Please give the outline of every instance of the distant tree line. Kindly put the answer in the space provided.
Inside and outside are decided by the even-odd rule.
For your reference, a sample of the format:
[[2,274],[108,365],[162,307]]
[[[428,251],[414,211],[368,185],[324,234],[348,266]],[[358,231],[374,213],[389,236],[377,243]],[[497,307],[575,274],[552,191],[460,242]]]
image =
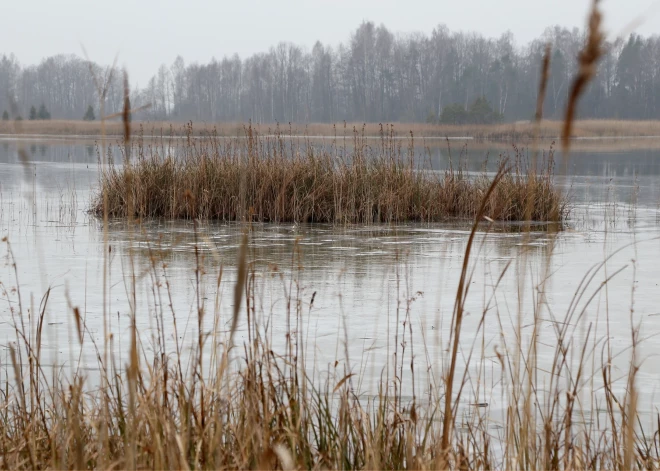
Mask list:
[[107,69],[73,55],[59,55],[47,58],[37,65],[22,66],[14,55],[0,55],[0,109],[3,119],[30,118],[31,110],[35,106],[34,119],[83,119],[89,106],[98,109],[99,103],[97,88],[92,74],[92,70],[102,83],[105,76],[109,77],[104,105],[106,115],[120,111],[123,104],[123,80],[120,73],[109,74]]
[[[544,111],[547,118],[560,118],[576,66],[576,58],[584,40],[584,31],[556,26],[548,29],[537,39],[523,46],[517,46],[511,33],[489,39],[477,33],[450,32],[445,26],[436,27],[430,34],[395,34],[384,26],[365,21],[353,32],[348,40],[334,47],[317,42],[311,50],[289,43],[281,43],[264,52],[242,59],[236,55],[204,64],[187,64],[179,56],[171,66],[162,65],[145,87],[131,90],[131,102],[135,108],[150,102],[151,107],[137,115],[138,119],[214,121],[293,122],[338,122],[342,121],[479,123],[530,119],[535,111],[541,61],[546,42],[552,44],[551,66]],[[78,57],[61,55],[47,58],[38,65],[22,67],[14,56],[0,56],[0,110],[11,110],[11,100],[18,104],[18,115],[27,116],[32,103],[42,103],[54,119],[94,119],[101,116],[96,86],[90,70],[99,77],[109,77],[103,110],[106,115],[119,112],[123,102],[123,85],[121,73],[109,74],[107,69]],[[596,76],[580,103],[579,116],[585,118],[636,119],[660,119],[660,37],[633,36],[608,43]]]

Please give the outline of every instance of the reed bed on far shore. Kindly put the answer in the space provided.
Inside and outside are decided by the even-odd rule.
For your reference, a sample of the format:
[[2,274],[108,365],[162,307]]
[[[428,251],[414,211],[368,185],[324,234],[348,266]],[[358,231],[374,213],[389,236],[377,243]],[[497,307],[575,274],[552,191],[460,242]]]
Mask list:
[[[515,142],[531,142],[535,139],[553,140],[562,135],[564,120],[543,119],[538,125],[532,120],[487,124],[463,124],[459,125],[449,124],[417,123],[392,123],[401,138],[412,132],[416,137],[435,138],[452,137],[456,138],[465,137],[477,140]],[[577,119],[573,121],[569,138],[574,139],[616,138],[631,137],[660,137],[660,121],[654,120],[581,119]],[[350,133],[354,129],[363,129],[366,136],[379,137],[380,123],[358,123],[322,123],[296,124],[285,127],[286,131],[294,135],[319,136],[343,136],[346,132]],[[234,124],[221,124],[216,125],[218,132],[225,135],[237,126]],[[264,133],[276,128],[276,124],[269,123],[257,126],[257,130]]]
[[[398,139],[405,139],[411,131],[416,137],[433,138],[468,138],[480,141],[499,141],[525,143],[537,138],[555,141],[562,133],[563,120],[544,120],[537,129],[535,122],[526,120],[506,123],[457,125],[405,122],[389,123],[395,128]],[[103,123],[99,121],[61,120],[33,121],[23,120],[18,130],[13,121],[0,121],[0,134],[10,135],[39,136],[99,137],[103,136],[120,137],[124,135],[124,122],[111,120]],[[660,137],[660,121],[643,120],[584,119],[574,121],[570,137],[576,139],[651,137]],[[337,137],[350,136],[356,128],[371,138],[379,138],[380,123],[342,122],[338,123],[294,123],[283,125],[276,123],[253,123],[253,128],[262,135],[277,133],[303,137]],[[187,132],[184,123],[177,121],[162,121],[140,120],[136,118],[130,125],[133,135],[141,132],[146,136],[174,135],[180,137],[185,136]],[[228,137],[245,137],[245,129],[242,123],[233,122],[203,123],[195,123],[195,136],[207,136],[212,134]]]
[[[212,136],[192,140],[193,128],[189,125],[189,138],[183,141],[146,147],[139,138],[131,148],[124,148],[123,165],[111,163],[101,169],[98,191],[92,205],[91,212],[102,217],[106,200],[109,217],[174,218],[213,220],[245,220],[275,222],[366,223],[420,221],[428,222],[459,218],[474,218],[492,180],[486,173],[470,174],[458,165],[443,169],[434,169],[424,155],[416,155],[412,137],[406,147],[394,140],[392,133],[383,132],[377,145],[367,141],[364,135],[356,131],[350,139],[334,142],[331,146],[316,147],[308,140],[290,139],[283,135],[260,137],[252,127],[246,127],[247,139],[229,141]],[[489,219],[506,221],[521,220],[562,222],[569,212],[568,198],[553,185],[553,154],[550,150],[535,167],[520,152],[511,160],[500,158],[504,176],[487,201],[485,214]]]

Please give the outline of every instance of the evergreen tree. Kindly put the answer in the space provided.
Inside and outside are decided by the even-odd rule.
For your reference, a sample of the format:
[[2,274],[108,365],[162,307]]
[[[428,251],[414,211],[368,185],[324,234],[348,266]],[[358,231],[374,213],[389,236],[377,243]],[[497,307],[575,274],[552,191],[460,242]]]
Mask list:
[[93,108],[90,104],[83,118],[83,120],[88,121],[93,121],[95,120],[95,116]]
[[468,120],[468,114],[462,105],[458,104],[451,104],[444,107],[440,116],[439,121],[444,124],[456,124],[454,125],[466,124]]
[[8,110],[4,110],[2,117],[2,120],[5,121],[9,120],[9,115],[7,111]]
[[469,112],[469,122],[476,124],[491,124],[501,120],[501,115],[493,111],[491,106],[487,99],[483,96],[476,99],[470,106]]
[[30,109],[29,116],[29,120],[33,120],[37,119],[37,112],[35,107],[33,105]]
[[38,114],[38,118],[41,120],[50,120],[51,118],[50,112],[46,109],[45,105],[42,103],[40,106]]
[[471,103],[467,111],[461,104],[452,104],[445,107],[441,113],[439,121],[444,124],[453,124],[457,125],[466,124],[490,124],[499,122],[503,119],[502,115],[494,111],[488,101],[484,96],[480,96]]

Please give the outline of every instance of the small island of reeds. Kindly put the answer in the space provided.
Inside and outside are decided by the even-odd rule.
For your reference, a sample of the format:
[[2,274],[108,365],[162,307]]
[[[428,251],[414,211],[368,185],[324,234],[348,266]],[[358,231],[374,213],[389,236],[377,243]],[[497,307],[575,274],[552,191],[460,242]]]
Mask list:
[[[392,132],[383,131],[379,140],[367,140],[361,130],[354,130],[353,135],[318,145],[306,138],[291,138],[279,133],[261,136],[250,126],[246,127],[245,138],[225,138],[212,134],[196,138],[190,123],[186,138],[162,138],[159,144],[147,144],[148,138],[138,138],[122,146],[122,164],[114,163],[113,155],[101,169],[99,186],[90,211],[97,216],[146,218],[195,219],[205,220],[350,224],[421,222],[435,222],[458,218],[473,219],[492,181],[493,173],[468,171],[459,163],[436,169],[425,155],[420,155],[412,137],[407,142],[395,139]],[[536,157],[536,164],[519,153],[511,159],[499,156],[501,179],[486,202],[485,215],[492,220],[509,221],[563,221],[569,213],[568,199],[553,183],[553,155],[551,151]]]

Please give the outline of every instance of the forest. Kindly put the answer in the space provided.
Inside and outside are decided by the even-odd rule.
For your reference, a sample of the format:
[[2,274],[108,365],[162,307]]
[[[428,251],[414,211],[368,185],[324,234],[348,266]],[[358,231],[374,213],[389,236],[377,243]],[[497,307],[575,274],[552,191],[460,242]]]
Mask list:
[[[233,55],[204,64],[188,63],[180,56],[170,65],[162,65],[145,86],[131,88],[131,102],[135,108],[149,104],[135,119],[185,121],[273,123],[348,122],[441,122],[451,124],[522,121],[531,119],[535,109],[542,58],[547,44],[552,47],[549,79],[544,109],[545,117],[560,119],[577,62],[576,58],[585,38],[585,31],[557,26],[548,28],[537,39],[520,46],[510,32],[498,38],[488,38],[477,33],[453,32],[441,24],[430,33],[396,33],[383,26],[364,21],[345,41],[337,45],[315,43],[311,49],[289,43],[279,43],[268,51],[243,58]],[[99,117],[99,92],[105,77],[104,112],[106,116],[120,111],[123,103],[124,86],[122,73],[74,55],[61,55],[45,58],[37,65],[23,65],[13,54],[0,55],[0,111],[4,118],[89,120]],[[580,103],[579,118],[647,120],[660,118],[660,37],[631,36],[608,41],[595,78]]]

